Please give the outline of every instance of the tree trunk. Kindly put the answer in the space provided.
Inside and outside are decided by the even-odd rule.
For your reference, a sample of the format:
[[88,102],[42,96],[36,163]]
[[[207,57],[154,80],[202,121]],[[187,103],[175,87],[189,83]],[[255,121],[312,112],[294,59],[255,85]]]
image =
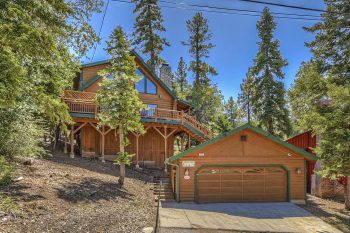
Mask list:
[[347,183],[345,187],[345,208],[348,210],[350,210],[350,176],[347,176]]
[[125,165],[126,164],[122,163],[120,165],[120,175],[118,181],[118,183],[122,186],[124,184],[125,172]]
[[[123,129],[121,125],[119,125],[119,140],[120,152],[123,153],[125,152],[124,145],[124,134]],[[124,184],[125,172],[125,165],[126,164],[122,163],[120,165],[120,174],[118,182],[121,186],[122,185]]]

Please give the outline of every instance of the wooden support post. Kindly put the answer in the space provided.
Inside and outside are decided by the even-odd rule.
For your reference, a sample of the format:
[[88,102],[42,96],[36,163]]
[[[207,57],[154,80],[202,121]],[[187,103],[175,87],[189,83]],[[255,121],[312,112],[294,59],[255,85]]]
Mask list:
[[102,132],[101,137],[102,135],[101,150],[101,161],[104,162],[105,162],[104,155],[104,151],[105,147],[104,149],[105,143],[105,133],[104,135],[105,131],[105,126],[102,126]]
[[[169,133],[167,133],[167,128],[168,127],[164,126],[164,134],[156,127],[152,127],[164,138],[165,152],[164,157],[164,161],[166,160],[167,156],[167,138],[171,136],[177,129],[176,128],[172,131]],[[167,172],[166,167],[165,165],[165,172]]]
[[64,154],[68,154],[68,148],[67,143],[68,145],[67,141],[68,143],[68,136],[66,131],[64,134],[65,138],[64,136]]
[[70,158],[74,158],[74,124],[71,125],[70,139],[71,149],[70,154]]
[[137,134],[136,137],[136,168],[139,168],[139,136],[141,135]]
[[[165,162],[167,158],[167,129],[168,128],[164,127],[164,161]],[[164,168],[166,174],[167,172],[167,165],[164,163]]]
[[188,135],[188,149],[192,148],[191,147],[191,137],[189,133]]
[[182,152],[185,150],[184,143],[185,145],[184,141],[185,143],[184,137],[184,133],[182,133],[181,136],[181,142],[180,151]]

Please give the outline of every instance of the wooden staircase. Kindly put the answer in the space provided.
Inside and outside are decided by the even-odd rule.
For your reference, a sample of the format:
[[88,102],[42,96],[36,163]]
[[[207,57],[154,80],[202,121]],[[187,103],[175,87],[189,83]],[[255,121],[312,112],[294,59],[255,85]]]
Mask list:
[[[174,194],[173,194],[171,185],[169,177],[154,177],[153,180],[153,190],[156,203],[158,200],[158,195],[160,201],[174,201]],[[162,180],[162,185],[160,189],[160,183]]]

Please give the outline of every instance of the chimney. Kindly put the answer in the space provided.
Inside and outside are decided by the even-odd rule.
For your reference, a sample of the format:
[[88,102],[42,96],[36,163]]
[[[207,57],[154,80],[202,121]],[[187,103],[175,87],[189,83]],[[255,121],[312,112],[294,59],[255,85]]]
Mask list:
[[160,68],[160,79],[170,88],[172,88],[173,75],[171,70],[171,66],[167,63],[163,63]]

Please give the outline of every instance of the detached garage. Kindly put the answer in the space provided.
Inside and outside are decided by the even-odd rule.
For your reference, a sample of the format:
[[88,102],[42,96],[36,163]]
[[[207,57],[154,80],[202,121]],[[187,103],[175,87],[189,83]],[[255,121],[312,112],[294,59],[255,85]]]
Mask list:
[[285,142],[278,138],[256,127],[246,124],[231,131],[217,137],[198,146],[171,157],[166,161],[170,166],[170,176],[174,194],[178,201],[194,201],[199,203],[216,202],[281,202],[290,201],[300,203],[305,203],[306,186],[305,167],[306,161],[317,160],[316,156]]

